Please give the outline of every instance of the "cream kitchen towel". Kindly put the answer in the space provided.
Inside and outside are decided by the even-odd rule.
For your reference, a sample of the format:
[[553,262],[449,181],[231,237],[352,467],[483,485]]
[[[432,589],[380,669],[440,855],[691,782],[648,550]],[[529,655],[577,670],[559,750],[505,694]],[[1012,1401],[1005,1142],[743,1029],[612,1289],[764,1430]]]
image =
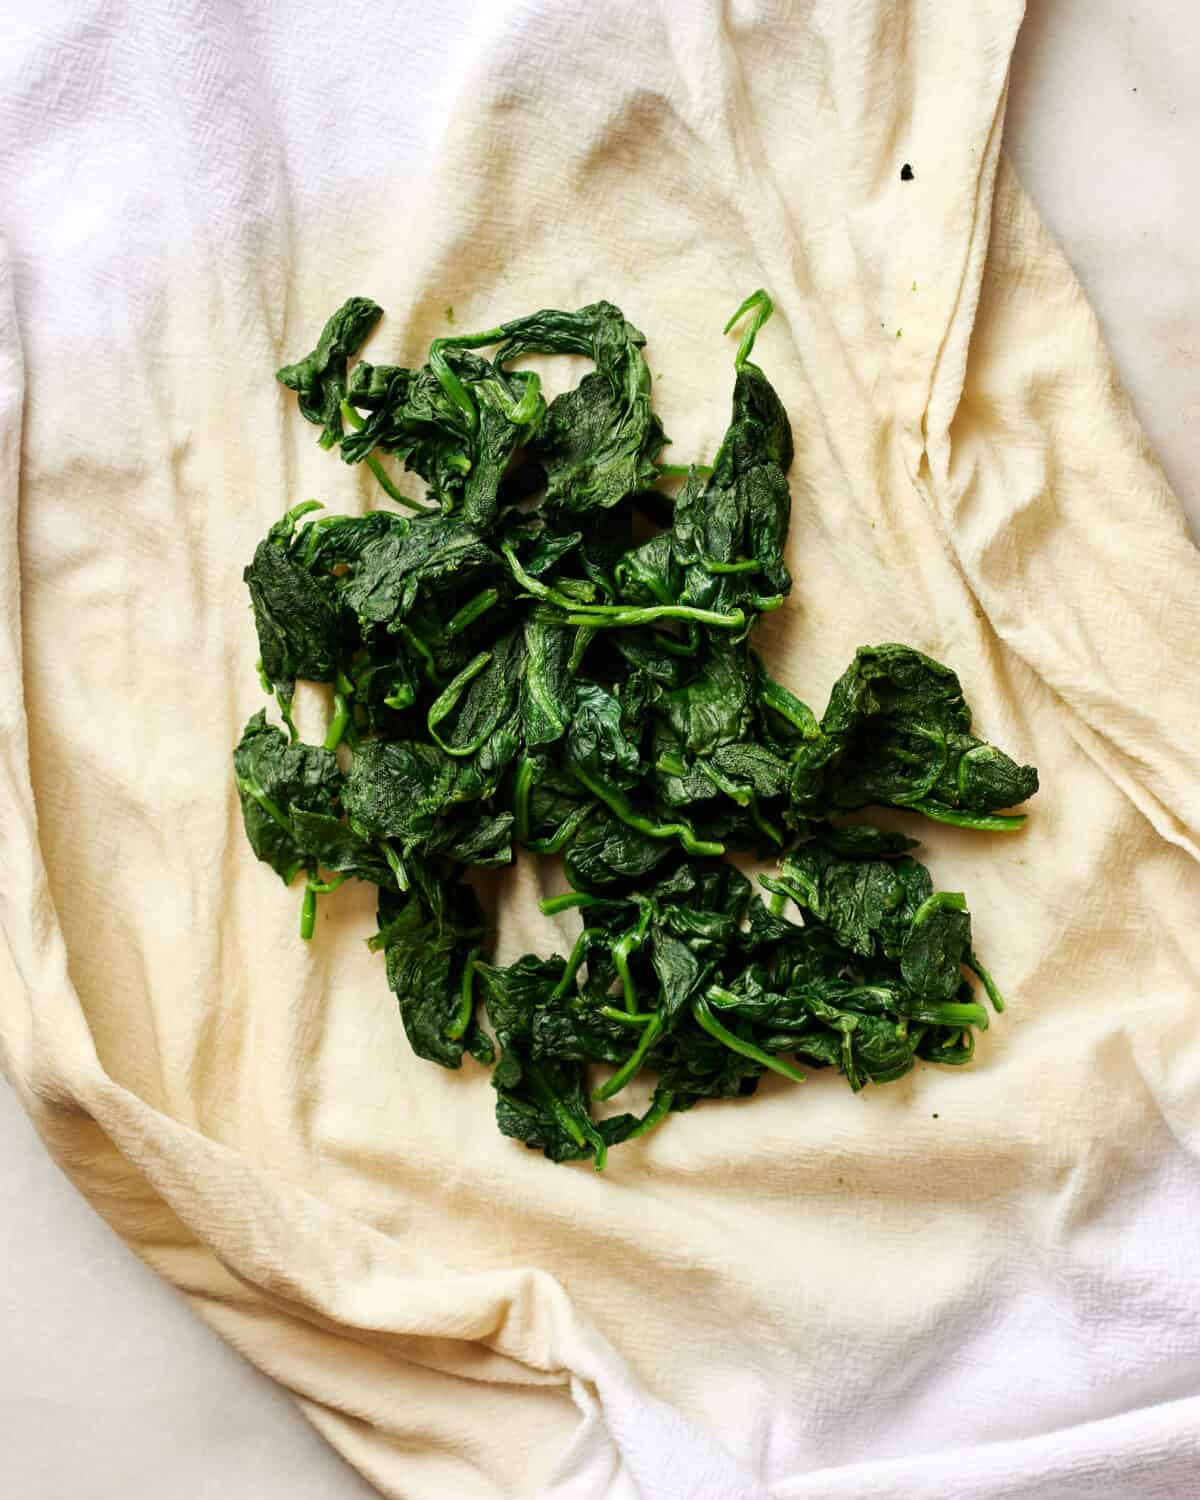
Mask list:
[[[1200,928],[1200,557],[1123,397],[1081,292],[998,152],[1018,1],[456,0],[422,6],[296,0],[10,0],[0,16],[0,527],[4,672],[0,684],[0,1058],[51,1152],[106,1220],[238,1348],[292,1391],[314,1423],[385,1494],[410,1500],[791,1497],[1179,1496],[1196,1487],[1200,1406],[1200,1040],[1196,935]],[[369,477],[324,455],[272,374],[351,292],[387,307],[371,357],[417,361],[451,303],[460,328],[607,296],[648,332],[660,408],[680,459],[710,453],[725,424],[733,368],[724,318],[758,284],[779,306],[755,353],[789,408],[798,435],[790,554],[797,589],[760,632],[774,671],[817,708],[858,644],[906,640],[957,667],[984,733],[1042,769],[1027,830],[1011,838],[921,827],[937,883],[970,895],[979,945],[1011,999],[967,1071],[930,1068],[856,1097],[835,1077],[694,1111],[614,1154],[607,1174],[551,1165],[498,1136],[485,1072],[445,1073],[411,1056],[376,956],[369,890],[346,888],[322,903],[317,942],[296,941],[296,902],[245,847],[230,778],[229,749],[260,699],[241,566],[283,508],[313,494],[342,509],[376,504]],[[570,940],[535,908],[543,871],[528,861],[502,880],[501,957]]]

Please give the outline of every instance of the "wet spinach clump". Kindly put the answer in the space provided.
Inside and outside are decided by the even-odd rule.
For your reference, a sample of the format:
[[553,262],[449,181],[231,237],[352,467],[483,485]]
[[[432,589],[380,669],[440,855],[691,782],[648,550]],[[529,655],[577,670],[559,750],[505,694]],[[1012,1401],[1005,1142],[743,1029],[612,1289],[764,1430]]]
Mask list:
[[[456,1069],[466,1053],[493,1069],[498,1128],[557,1161],[592,1160],[702,1099],[751,1095],[766,1071],[800,1082],[808,1069],[834,1068],[853,1089],[902,1077],[917,1061],[965,1064],[989,1018],[971,975],[998,1012],[1003,1000],[975,952],[964,896],[936,889],[910,838],[846,816],[882,806],[969,828],[1007,831],[1024,822],[1012,809],[1037,791],[1037,773],[977,736],[955,672],[907,645],[860,648],[819,717],[772,676],[749,643],[759,616],[780,606],[793,584],[785,558],[794,441],[786,410],[751,354],[772,302],[759,290],[742,304],[729,426],[712,466],[666,467],[642,334],[608,301],[569,312],[545,310],[481,332],[436,339],[418,369],[354,360],[382,313],[368,298],[351,298],[328,322],[311,354],[278,372],[329,449],[371,468],[397,509],[315,517],[316,501],[295,506],[268,532],[245,572],[258,632],[262,686],[277,697],[285,730],[254,714],[233,757],[249,843],[287,884],[304,875],[301,936],[313,936],[317,898],[351,877],[379,887],[376,935],[410,1044],[419,1057]],[[542,909],[578,911],[582,925],[570,953],[495,965],[471,870],[512,864],[517,849],[560,859],[568,888]],[[322,746],[299,742],[291,709],[297,679],[330,685],[330,725]],[[575,387],[547,403],[537,375],[516,365],[526,354],[583,356],[594,366]],[[595,1112],[642,1072],[655,1081],[643,1114]],[[728,854],[775,858],[757,892]],[[425,482],[425,498],[406,497],[385,460],[397,461]]]

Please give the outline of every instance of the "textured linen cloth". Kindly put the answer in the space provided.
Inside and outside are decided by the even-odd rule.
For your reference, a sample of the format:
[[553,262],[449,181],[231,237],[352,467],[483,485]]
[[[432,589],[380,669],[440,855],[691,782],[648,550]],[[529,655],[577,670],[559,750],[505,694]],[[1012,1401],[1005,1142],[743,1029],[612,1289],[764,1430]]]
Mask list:
[[[1017,0],[449,2],[424,7],[203,0],[18,4],[0,14],[0,529],[4,674],[0,681],[0,1059],[52,1154],[105,1219],[221,1333],[292,1392],[320,1431],[389,1497],[566,1500],[1179,1496],[1200,1476],[1200,1051],[1196,935],[1200,918],[1200,554],[1122,396],[1086,301],[998,151]],[[919,827],[937,884],[968,892],[979,950],[1010,998],[967,1071],[930,1068],[859,1096],[819,1073],[801,1091],[769,1079],[751,1102],[702,1106],[613,1155],[607,1174],[554,1166],[498,1136],[486,1072],[445,1073],[411,1056],[369,934],[371,891],[347,887],[321,903],[317,942],[296,940],[297,903],[243,842],[228,753],[260,697],[241,569],[272,519],[310,494],[341,510],[380,503],[370,476],[322,453],[272,371],[311,346],[325,316],[349,293],[371,294],[388,309],[370,357],[417,362],[452,303],[460,329],[607,296],[645,331],[673,460],[710,455],[726,422],[734,351],[723,320],[759,284],[779,307],[755,351],[796,426],[791,597],[756,637],[776,674],[818,709],[858,644],[906,640],[958,669],[981,733],[1041,767],[1043,790],[1019,836]],[[526,861],[497,882],[500,958],[569,942],[574,921],[541,919],[535,901],[553,872]]]

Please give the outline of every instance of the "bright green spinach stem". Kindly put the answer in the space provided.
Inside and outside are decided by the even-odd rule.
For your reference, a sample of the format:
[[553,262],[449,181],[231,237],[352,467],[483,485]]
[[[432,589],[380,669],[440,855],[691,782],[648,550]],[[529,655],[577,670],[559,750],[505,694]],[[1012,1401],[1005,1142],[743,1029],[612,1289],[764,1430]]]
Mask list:
[[692,1006],[693,1014],[702,1028],[728,1048],[795,1082],[806,1082],[806,1076],[784,1061],[767,1053],[753,1044],[743,1040],[727,1029],[715,1017],[705,997],[697,997]]
[[300,917],[299,934],[302,940],[310,941],[314,934],[315,926],[317,894],[310,883],[305,886]]
[[563,975],[551,994],[551,1000],[558,1000],[564,997],[573,986],[577,973],[587,958],[590,947],[595,943],[603,939],[606,935],[603,929],[584,927],[577,938],[565,966]]
[[589,802],[570,813],[551,837],[544,839],[528,839],[524,846],[534,853],[549,855],[558,854],[571,841],[579,827],[591,813],[595,806],[595,802]]
[[650,1108],[626,1138],[626,1142],[645,1134],[656,1126],[671,1109],[674,1101],[674,1091],[659,1088],[655,1091]]
[[747,362],[752,351],[758,332],[773,314],[774,308],[772,300],[766,291],[760,288],[748,296],[731,317],[722,332],[728,334],[739,320],[748,312],[753,311],[753,315],[745,329],[735,359],[735,369],[740,370]]
[[348,877],[344,874],[334,874],[328,881],[322,882],[311,874],[307,880],[301,909],[300,926],[300,937],[307,942],[314,936],[317,901],[317,896],[335,891]]
[[750,815],[754,824],[767,838],[778,846],[782,846],[784,839],[783,833],[762,813],[756,794],[751,793],[749,808]]
[[622,1089],[639,1071],[647,1054],[658,1038],[662,1030],[662,1017],[656,1012],[644,1028],[634,1051],[617,1072],[608,1080],[592,1092],[593,1101],[602,1102],[610,1098]]
[[761,700],[787,722],[802,733],[805,739],[817,739],[820,734],[820,727],[815,715],[811,709],[781,684],[763,674],[760,690]]
[[994,1009],[999,1014],[1005,1010],[1005,1001],[990,973],[985,969],[972,948],[968,948],[965,960],[966,967],[973,971],[982,982]]
[[461,633],[498,602],[500,592],[490,587],[477,594],[452,615],[445,627],[446,634],[451,637]]
[[529,809],[529,802],[536,766],[532,758],[523,756],[514,779],[513,799],[515,832],[519,841],[532,852],[549,855],[559,853],[571,839],[580,825],[593,809],[594,803],[588,803],[569,814],[553,835],[545,839],[532,839]]
[[966,910],[966,903],[964,894],[960,892],[936,891],[924,900],[917,908],[912,918],[911,926],[914,931],[924,924],[931,916],[940,911],[949,911],[962,912]]
[[386,840],[381,840],[378,846],[396,879],[398,887],[401,891],[408,891],[410,883],[407,872],[400,857]]
[[[571,626],[589,626],[599,629],[631,628],[663,619],[671,619],[693,622],[711,627],[735,630],[743,627],[746,622],[744,613],[739,607],[726,614],[692,607],[671,605],[637,607],[572,605],[568,606],[572,611],[559,620],[550,622]],[[598,612],[604,613],[582,613],[583,610]]]
[[449,365],[442,351],[447,340],[434,340],[430,347],[429,364],[445,393],[463,415],[469,433],[473,435],[477,430],[479,423],[478,411],[474,399]]
[[[394,501],[419,513],[428,514],[434,513],[431,508],[405,495],[392,481],[374,454],[368,454],[365,460],[368,467],[388,496]],[[363,418],[348,401],[344,400],[340,403],[341,414],[350,427],[356,430],[361,429],[365,424]]]
[[967,1003],[955,1002],[925,1003],[917,1002],[908,1007],[908,1018],[919,1023],[955,1027],[974,1025],[982,1031],[988,1029],[989,1021],[987,1009],[976,1002]]
[[685,852],[695,856],[716,857],[725,853],[724,844],[698,839],[690,826],[682,821],[670,824],[653,822],[637,811],[621,791],[607,786],[574,763],[570,768],[572,774],[627,825],[653,838],[666,839],[677,837]]
[[563,1130],[582,1148],[590,1144],[593,1150],[594,1167],[597,1172],[602,1171],[606,1163],[607,1145],[590,1119],[583,1119],[577,1116],[550,1086],[538,1064],[530,1059],[524,1066],[545,1107],[554,1115]]
[[427,728],[430,735],[445,753],[453,757],[466,757],[475,754],[491,732],[491,727],[487,728],[474,740],[466,746],[451,745],[440,736],[435,726],[452,712],[463,692],[470,682],[484,670],[492,659],[492,652],[484,651],[477,654],[451,681],[431,706],[427,714]]
[[345,733],[350,716],[347,698],[341,690],[334,690],[334,714],[324,742],[324,748],[329,751],[336,751]]
[[543,899],[539,904],[541,912],[545,915],[551,916],[570,909],[604,904],[606,898],[580,891],[570,891],[557,896]]
[[422,671],[427,681],[436,686],[440,680],[431,648],[419,634],[405,623],[400,625],[398,632],[422,659]]
[[720,792],[742,808],[748,807],[752,796],[752,789],[747,785],[733,781],[730,777],[726,776],[702,757],[695,759],[695,766],[712,784]]
[[643,1012],[633,1013],[613,1006],[602,1005],[599,1012],[608,1019],[641,1028],[651,1023],[655,1018],[655,1012]]
[[529,809],[529,799],[536,767],[534,761],[528,757],[522,757],[514,780],[513,797],[515,832],[519,843],[528,844],[530,832]]
[[629,966],[629,957],[644,940],[653,909],[647,901],[642,907],[636,927],[627,932],[611,946],[611,953],[622,983],[626,1011],[632,1015],[639,1013],[636,988]]
[[713,472],[712,466],[701,464],[688,465],[684,464],[663,464],[656,466],[658,475],[662,477],[673,478],[688,478],[693,471],[702,476],[708,476]]
[[458,1040],[464,1035],[473,1017],[474,1007],[473,981],[476,961],[480,955],[480,949],[474,948],[469,952],[464,968],[460,988],[460,999],[455,1014],[445,1032],[447,1039]]
[[450,367],[442,350],[448,348],[476,349],[495,343],[506,336],[503,327],[475,333],[435,339],[430,346],[429,364],[446,394],[462,413],[466,421],[469,432],[473,434],[478,428],[478,411],[473,397]]
[[924,800],[917,800],[899,805],[917,812],[935,821],[954,826],[983,831],[1017,831],[1026,821],[1026,814],[978,813],[954,809]]
[[251,797],[284,832],[291,838],[294,833],[285,815],[279,807],[258,784],[240,776],[235,778],[238,789],[246,795]]
[[716,628],[739,629],[745,624],[745,614],[739,609],[724,613],[687,606],[668,604],[641,607],[616,604],[591,604],[577,600],[540,582],[524,571],[510,543],[501,549],[515,578],[526,592],[567,612],[565,618],[553,623],[600,628],[622,628],[650,623],[659,619],[674,619],[695,622]]
[[299,732],[294,720],[291,709],[292,699],[286,697],[276,688],[275,696],[280,713],[289,732],[290,740],[294,743],[299,740]]

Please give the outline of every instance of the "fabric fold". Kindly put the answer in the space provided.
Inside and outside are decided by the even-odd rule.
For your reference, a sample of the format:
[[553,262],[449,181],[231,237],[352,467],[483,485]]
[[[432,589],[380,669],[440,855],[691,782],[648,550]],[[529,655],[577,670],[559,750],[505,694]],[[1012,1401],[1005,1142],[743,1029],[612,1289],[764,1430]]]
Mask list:
[[[111,1226],[241,1352],[291,1391],[310,1420],[384,1494],[410,1500],[702,1500],[941,1494],[1063,1500],[1103,1471],[1150,1496],[1185,1470],[1200,1342],[1200,1293],[1175,1267],[1200,1227],[1194,1172],[1200,1057],[1192,1036],[1200,781],[1193,745],[1200,564],[1123,397],[1084,299],[999,154],[1009,63],[1022,5],[852,4],[448,5],[384,24],[367,0],[345,0],[335,47],[325,8],[82,4],[5,20],[0,66],[0,457],[6,673],[0,684],[0,1060],[53,1156]],[[412,361],[438,330],[609,297],[646,333],[672,461],[709,457],[724,430],[733,368],[725,318],[759,284],[779,309],[755,347],[797,429],[789,561],[797,591],[760,631],[771,670],[817,709],[858,645],[902,639],[954,665],[984,733],[1042,768],[1027,830],[1009,838],[915,825],[940,886],[969,893],[979,945],[1010,1000],[967,1071],[929,1069],[856,1097],[833,1077],[692,1111],[616,1153],[605,1176],[552,1165],[497,1135],[486,1073],[441,1071],[411,1056],[375,955],[369,891],[348,885],[325,901],[315,944],[295,940],[296,897],[254,863],[238,824],[228,753],[260,699],[241,569],[272,520],[310,494],[351,512],[380,503],[368,476],[321,452],[273,377],[346,294],[370,294],[388,309],[368,356]],[[498,960],[571,942],[572,926],[537,910],[551,875],[525,859],[503,882]]]

